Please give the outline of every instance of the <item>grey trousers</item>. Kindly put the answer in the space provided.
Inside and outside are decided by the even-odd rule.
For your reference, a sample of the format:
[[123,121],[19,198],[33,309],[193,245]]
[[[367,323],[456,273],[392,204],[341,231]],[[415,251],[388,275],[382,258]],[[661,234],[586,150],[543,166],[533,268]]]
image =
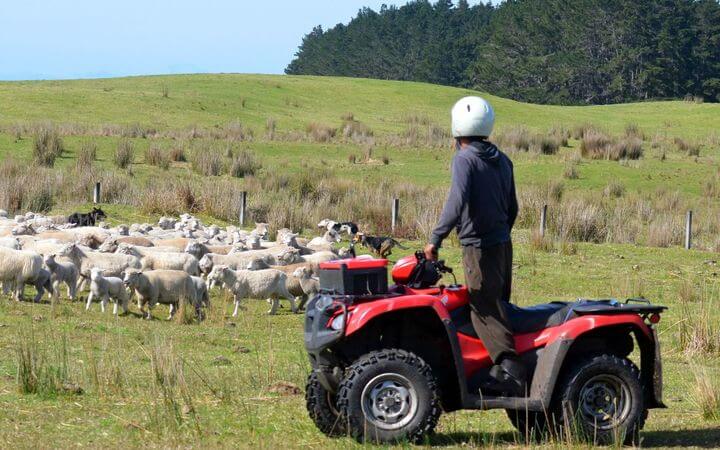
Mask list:
[[510,241],[493,247],[482,249],[470,246],[463,247],[463,261],[472,312],[471,316],[474,329],[488,351],[493,362],[497,363],[504,357],[512,357],[517,355],[512,332],[504,304],[510,300],[512,272],[512,245]]

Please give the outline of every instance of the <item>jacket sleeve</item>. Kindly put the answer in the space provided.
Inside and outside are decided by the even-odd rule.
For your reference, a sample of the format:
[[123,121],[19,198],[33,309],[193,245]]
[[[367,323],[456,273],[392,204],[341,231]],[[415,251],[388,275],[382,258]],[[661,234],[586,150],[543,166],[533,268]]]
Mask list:
[[442,241],[445,239],[460,220],[463,209],[469,200],[471,186],[470,169],[469,163],[456,152],[452,166],[452,178],[450,191],[438,224],[430,236],[430,243],[440,248]]
[[517,199],[516,190],[514,176],[514,171],[511,164],[511,186],[509,202],[508,215],[508,224],[511,231],[518,216],[519,208]]

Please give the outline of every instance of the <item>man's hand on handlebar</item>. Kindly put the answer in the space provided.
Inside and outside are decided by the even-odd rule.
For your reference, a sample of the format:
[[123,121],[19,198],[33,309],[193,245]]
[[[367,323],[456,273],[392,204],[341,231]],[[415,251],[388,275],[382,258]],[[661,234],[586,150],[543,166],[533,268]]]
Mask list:
[[432,244],[427,244],[424,249],[424,253],[427,260],[434,261],[436,261],[438,257],[438,249]]

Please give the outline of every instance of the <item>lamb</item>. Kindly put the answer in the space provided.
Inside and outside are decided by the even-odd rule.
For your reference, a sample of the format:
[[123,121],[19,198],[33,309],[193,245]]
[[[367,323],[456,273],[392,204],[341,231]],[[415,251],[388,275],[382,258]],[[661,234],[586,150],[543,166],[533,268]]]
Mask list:
[[170,247],[175,249],[179,252],[183,251],[192,240],[188,238],[175,238],[173,239],[168,239],[156,241],[155,244],[156,247]]
[[111,298],[114,302],[113,311],[114,316],[118,314],[118,305],[121,305],[123,309],[123,314],[127,314],[128,310],[129,296],[122,279],[115,277],[105,277],[101,269],[95,268],[91,270],[90,280],[91,278],[90,291],[86,305],[86,310],[89,310],[92,302],[95,297],[100,299],[101,310],[104,314],[107,303]]
[[169,217],[161,217],[158,222],[158,225],[161,229],[166,230],[173,230],[177,221],[176,219]]
[[208,277],[210,286],[221,282],[233,295],[235,306],[232,317],[237,317],[241,299],[248,297],[255,298],[267,298],[271,305],[269,314],[276,314],[279,304],[279,297],[287,298],[291,304],[292,313],[297,313],[295,298],[287,291],[287,275],[280,271],[272,269],[255,271],[243,270],[236,271],[221,265],[214,268]]
[[32,282],[37,279],[42,268],[42,258],[38,253],[30,251],[16,250],[0,247],[0,280],[4,285],[8,287],[12,286],[15,291],[14,296],[16,300],[21,301],[23,298],[23,290],[25,282]]
[[316,253],[309,255],[298,256],[297,254],[293,255],[292,252],[286,252],[278,256],[279,260],[286,264],[290,264],[302,262],[306,262],[314,264],[318,264],[329,261],[336,260],[339,258],[334,252],[330,251],[321,251]]
[[51,282],[51,273],[47,269],[41,268],[38,274],[35,278],[26,280],[26,284],[32,284],[35,288],[37,292],[33,300],[34,303],[38,303],[42,298],[45,292],[53,293],[53,288]]
[[[151,312],[158,303],[172,305],[168,319],[171,319],[176,309],[179,301],[192,301],[195,296],[195,285],[190,275],[183,271],[171,270],[158,270],[146,272],[135,270],[129,270],[125,276],[124,281],[125,285],[135,292],[138,297],[138,307],[148,320],[152,318]],[[146,313],[145,305],[149,305]]]
[[304,295],[299,307],[301,311],[304,307],[308,299],[318,294],[320,289],[319,279],[313,277],[313,272],[307,267],[299,267],[292,273],[293,277],[298,279],[302,288]]
[[74,301],[76,298],[78,278],[79,276],[77,266],[71,262],[59,262],[55,260],[55,254],[45,255],[44,262],[51,273],[52,294],[55,301],[59,295],[59,287],[61,283],[66,284],[69,298]]
[[106,276],[118,277],[121,278],[128,269],[139,269],[141,266],[140,260],[134,256],[119,254],[93,252],[75,244],[68,244],[56,254],[56,256],[68,258],[78,269],[80,275],[83,279],[78,287],[78,291],[82,291],[87,279],[89,279],[92,268],[98,268],[103,270]]
[[118,253],[129,255],[140,258],[141,266],[141,270],[181,270],[186,272],[191,275],[199,275],[200,273],[197,259],[192,255],[185,253],[155,253],[157,254],[147,253],[143,254],[137,250],[137,247],[126,245],[118,247]]

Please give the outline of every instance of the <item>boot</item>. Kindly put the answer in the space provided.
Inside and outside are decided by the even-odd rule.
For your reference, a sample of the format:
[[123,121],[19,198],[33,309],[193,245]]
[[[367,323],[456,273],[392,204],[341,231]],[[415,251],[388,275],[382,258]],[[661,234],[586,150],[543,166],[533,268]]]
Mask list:
[[490,392],[498,393],[504,396],[525,398],[527,395],[527,372],[524,365],[517,356],[510,356],[502,359],[500,363],[493,366],[490,371],[490,379],[483,383],[481,387],[481,393]]

